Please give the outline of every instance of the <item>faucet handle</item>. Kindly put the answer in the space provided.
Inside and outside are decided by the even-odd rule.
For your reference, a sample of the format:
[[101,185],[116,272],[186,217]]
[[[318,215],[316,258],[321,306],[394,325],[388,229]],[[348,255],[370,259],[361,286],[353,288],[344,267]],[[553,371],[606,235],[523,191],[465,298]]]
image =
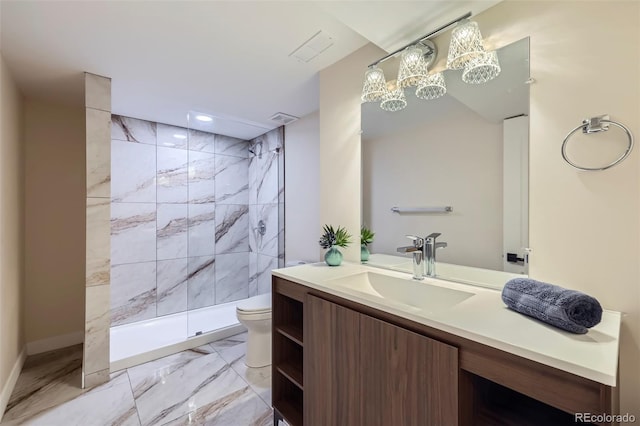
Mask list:
[[424,246],[424,242],[425,240],[423,238],[411,235],[406,235],[406,237],[412,240],[415,247],[419,249],[420,249]]
[[442,234],[440,233],[432,233],[426,237],[424,238],[427,239],[434,239],[434,240]]

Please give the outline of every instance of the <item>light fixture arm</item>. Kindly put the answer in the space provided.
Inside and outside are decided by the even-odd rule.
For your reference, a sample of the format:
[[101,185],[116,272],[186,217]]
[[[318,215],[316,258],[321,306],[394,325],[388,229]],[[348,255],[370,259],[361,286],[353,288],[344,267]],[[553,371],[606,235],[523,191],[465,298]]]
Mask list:
[[467,13],[457,18],[429,33],[405,45],[391,53],[372,63],[367,67],[369,68],[373,67],[383,62],[399,53],[409,46],[415,45],[419,43],[431,50],[431,48],[421,43],[424,40],[435,35],[460,21],[464,19],[470,18],[472,14],[471,12],[467,12]]

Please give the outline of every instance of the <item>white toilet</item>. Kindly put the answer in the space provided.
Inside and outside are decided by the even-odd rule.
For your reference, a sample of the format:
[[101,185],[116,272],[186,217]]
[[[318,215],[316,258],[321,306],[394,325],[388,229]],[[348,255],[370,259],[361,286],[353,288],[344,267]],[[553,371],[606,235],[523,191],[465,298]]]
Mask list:
[[245,363],[248,367],[263,367],[271,364],[271,349],[272,345],[271,336],[272,314],[272,297],[271,293],[267,293],[249,298],[238,303],[236,311],[238,320],[242,324],[248,329],[247,348]]

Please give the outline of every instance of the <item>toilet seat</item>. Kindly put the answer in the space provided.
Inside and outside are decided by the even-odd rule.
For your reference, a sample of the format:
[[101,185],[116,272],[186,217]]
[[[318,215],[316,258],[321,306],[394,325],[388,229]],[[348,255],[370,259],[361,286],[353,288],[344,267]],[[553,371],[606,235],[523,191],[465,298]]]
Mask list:
[[267,293],[249,298],[238,303],[237,306],[237,314],[244,316],[255,316],[260,315],[269,314],[269,319],[271,314],[272,306],[272,302],[271,293]]
[[268,311],[260,313],[246,312],[237,310],[236,314],[239,320],[252,321],[271,320],[272,316],[271,311]]

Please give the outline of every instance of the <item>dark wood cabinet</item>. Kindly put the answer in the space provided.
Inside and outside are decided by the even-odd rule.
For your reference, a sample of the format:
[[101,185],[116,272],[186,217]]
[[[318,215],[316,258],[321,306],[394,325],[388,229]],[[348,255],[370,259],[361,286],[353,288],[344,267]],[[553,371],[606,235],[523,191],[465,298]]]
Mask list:
[[380,310],[279,278],[273,277],[273,390],[274,426],[282,418],[292,426],[414,426],[455,426],[534,425],[541,424],[568,425],[575,424],[573,413],[617,414],[616,389],[497,349],[414,322]]
[[409,426],[438,425],[457,425],[457,382],[458,360],[456,348],[406,330],[312,295],[308,295],[305,301],[304,334],[307,338],[305,343],[304,374],[306,381],[304,404],[304,423],[316,426],[352,425],[371,426],[396,424]]
[[392,425],[420,426],[429,425],[458,425],[458,350],[454,347],[365,315],[360,315],[360,361],[361,425],[375,426]]
[[359,419],[360,413],[360,352],[359,329],[360,313],[311,295],[305,299],[304,333],[307,338],[304,365],[304,375],[306,379],[306,391],[304,397],[304,423],[308,425],[321,426],[350,425],[356,426],[362,424]]

